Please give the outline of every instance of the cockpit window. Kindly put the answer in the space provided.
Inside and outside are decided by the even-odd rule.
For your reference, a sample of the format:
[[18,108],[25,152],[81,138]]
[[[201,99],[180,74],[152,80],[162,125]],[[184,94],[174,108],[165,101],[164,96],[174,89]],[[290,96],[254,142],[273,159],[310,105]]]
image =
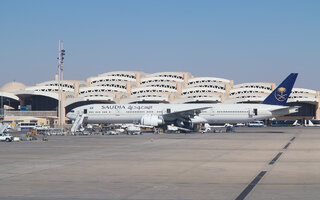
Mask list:
[[73,113],[76,111],[72,110],[69,112]]

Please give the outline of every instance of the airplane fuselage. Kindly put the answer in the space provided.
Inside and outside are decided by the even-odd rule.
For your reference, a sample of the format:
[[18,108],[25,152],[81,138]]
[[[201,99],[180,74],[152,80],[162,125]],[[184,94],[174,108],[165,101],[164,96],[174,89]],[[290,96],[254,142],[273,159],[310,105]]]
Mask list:
[[282,108],[288,108],[287,106],[283,106],[259,104],[92,104],[75,108],[72,113],[68,113],[67,117],[71,119],[75,119],[77,113],[85,113],[86,115],[85,122],[90,124],[105,123],[140,123],[143,116],[151,115],[160,117],[168,113],[172,113],[190,109],[207,108],[202,110],[199,115],[190,120],[194,123],[207,123],[211,124],[216,123],[241,123],[265,119],[282,115],[289,114],[289,111],[285,111],[276,114],[272,111],[281,109]]

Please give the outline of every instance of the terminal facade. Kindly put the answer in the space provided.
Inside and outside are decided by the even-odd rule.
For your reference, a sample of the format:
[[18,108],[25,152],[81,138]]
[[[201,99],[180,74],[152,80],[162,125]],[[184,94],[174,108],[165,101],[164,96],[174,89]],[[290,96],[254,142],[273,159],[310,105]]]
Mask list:
[[[54,127],[57,123],[59,91],[59,83],[62,89],[62,106],[65,108],[62,114],[65,121],[69,120],[64,116],[72,109],[79,106],[97,103],[120,104],[153,103],[173,103],[177,104],[198,103],[261,103],[277,86],[273,83],[257,82],[234,84],[234,80],[212,77],[195,77],[187,72],[162,72],[151,74],[134,71],[115,71],[101,74],[89,78],[85,81],[65,80],[60,83],[57,79],[41,83],[28,87],[21,83],[17,82],[11,82],[6,84],[0,88],[1,108],[1,120],[12,123],[25,122],[34,122]],[[313,90],[301,88],[293,88],[292,92],[287,103],[289,105],[301,106],[298,113],[288,116],[281,117],[280,119],[320,119],[320,110],[319,106],[320,92]]]

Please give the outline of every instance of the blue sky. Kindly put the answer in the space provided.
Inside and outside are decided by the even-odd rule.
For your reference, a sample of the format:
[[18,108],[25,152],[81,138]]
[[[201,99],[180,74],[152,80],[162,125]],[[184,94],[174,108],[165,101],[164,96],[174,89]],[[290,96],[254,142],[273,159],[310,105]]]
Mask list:
[[164,71],[186,71],[196,76],[210,76],[231,79],[238,83],[259,81],[280,83],[290,72],[298,72],[299,76],[296,85],[298,87],[320,90],[320,11],[320,1],[269,0],[235,1],[222,1],[152,0],[144,1],[140,0],[90,1],[68,0],[64,1],[0,0],[0,59],[1,75],[0,86],[10,81],[15,80],[29,85],[53,79],[57,71],[57,65],[58,39],[63,40],[66,51],[64,73],[65,79],[85,80],[85,78],[109,71],[122,70],[143,71],[149,73]]

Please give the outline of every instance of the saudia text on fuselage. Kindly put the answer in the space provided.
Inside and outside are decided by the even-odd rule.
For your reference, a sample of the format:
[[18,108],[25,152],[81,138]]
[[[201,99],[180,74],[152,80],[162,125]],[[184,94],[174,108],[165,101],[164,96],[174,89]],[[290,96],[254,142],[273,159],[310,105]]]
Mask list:
[[111,105],[101,105],[101,109],[116,110],[128,109],[129,110],[150,110],[154,107],[151,105],[115,105],[109,104]]

